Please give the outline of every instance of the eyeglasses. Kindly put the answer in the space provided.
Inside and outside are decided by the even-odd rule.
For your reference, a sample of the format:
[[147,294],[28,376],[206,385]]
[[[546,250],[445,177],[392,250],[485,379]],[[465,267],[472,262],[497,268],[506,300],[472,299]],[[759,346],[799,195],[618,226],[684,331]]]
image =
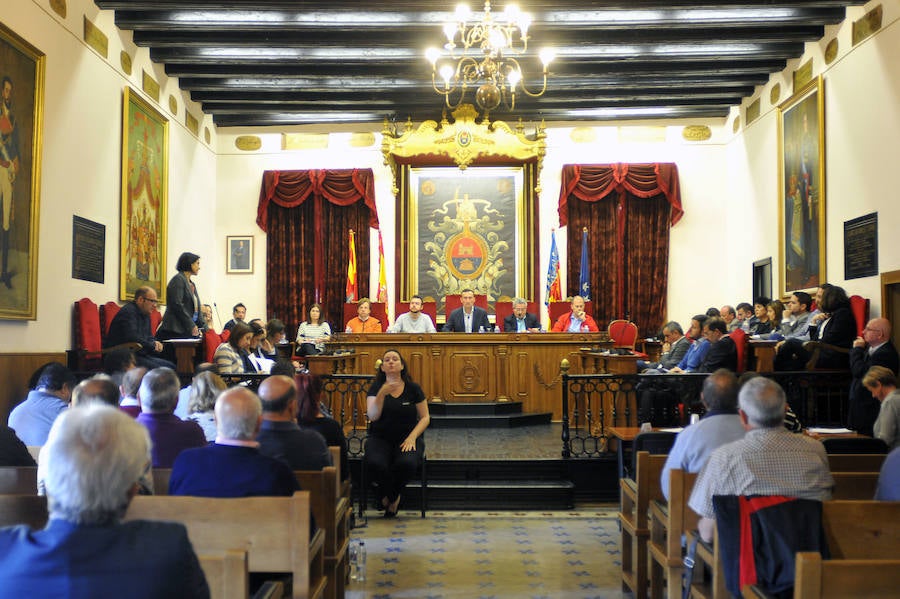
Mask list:
[[151,299],[146,297],[142,297],[143,300],[146,301],[150,302],[155,305],[158,304],[159,300],[157,299]]

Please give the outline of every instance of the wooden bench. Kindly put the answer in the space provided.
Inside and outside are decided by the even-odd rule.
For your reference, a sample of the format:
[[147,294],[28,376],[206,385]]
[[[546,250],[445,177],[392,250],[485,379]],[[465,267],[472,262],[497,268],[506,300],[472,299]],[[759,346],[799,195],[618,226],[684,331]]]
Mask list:
[[247,599],[249,595],[249,579],[248,558],[246,550],[227,550],[223,552],[200,554],[198,558],[209,587],[211,599]]
[[344,480],[344,474],[341,468],[341,448],[338,446],[330,446],[328,447],[332,460],[332,462],[337,471],[337,476],[341,487],[339,495],[347,498],[352,507],[351,495],[351,479],[349,475]]
[[878,482],[879,472],[832,472],[832,476],[835,482],[835,486],[832,495],[832,500],[870,500],[874,498]]
[[687,531],[696,529],[699,517],[687,504],[698,473],[688,473],[680,469],[674,469],[669,471],[669,502],[653,501],[650,506],[650,538],[648,547],[650,556],[650,595],[652,599],[660,599],[663,595],[663,580],[667,580],[665,596],[669,599],[680,599],[682,595],[681,575],[683,571],[682,534]]
[[317,599],[323,596],[326,582],[323,572],[324,531],[320,530],[310,536],[310,492],[301,490],[290,497],[213,498],[178,496],[137,496],[132,500],[125,517],[125,521],[138,519],[179,522],[185,525],[194,548],[199,553],[218,552],[241,548],[248,551],[250,572],[290,572],[293,578],[292,595],[295,599]]
[[834,500],[823,502],[823,526],[830,554],[832,559],[879,559],[896,557],[900,543],[900,502],[886,502],[870,500],[860,501]]
[[823,560],[820,554],[815,552],[801,552],[796,555],[796,573],[794,595],[794,599],[842,599],[850,597],[882,598],[897,597],[900,583],[900,559],[848,560],[837,559]]
[[0,527],[25,524],[34,529],[44,529],[48,520],[48,509],[46,496],[30,495],[0,495]]
[[879,472],[887,455],[888,454],[828,454],[829,469],[833,472]]
[[152,473],[154,492],[155,495],[169,495],[168,491],[172,470],[171,468],[153,468]]
[[328,581],[324,595],[330,599],[344,598],[348,564],[349,538],[349,518],[352,507],[348,499],[340,496],[341,482],[337,475],[337,468],[331,466],[319,471],[293,471],[301,489],[309,491],[312,511],[318,526],[325,534],[324,552],[325,558],[325,571]]
[[5,467],[0,467],[0,494],[13,495],[37,495],[37,467],[23,467],[7,466]]
[[621,509],[618,515],[621,527],[622,583],[630,589],[638,599],[647,597],[648,569],[647,545],[650,533],[648,515],[650,502],[663,499],[660,482],[660,478],[667,456],[641,451],[637,453],[635,479],[620,478]]
[[[691,588],[691,597],[698,599],[730,599],[730,594],[725,585],[725,578],[720,556],[717,531],[715,532],[713,543],[706,543],[701,540],[697,545],[694,572]],[[688,545],[692,544],[699,534],[696,530],[688,534],[687,541]]]

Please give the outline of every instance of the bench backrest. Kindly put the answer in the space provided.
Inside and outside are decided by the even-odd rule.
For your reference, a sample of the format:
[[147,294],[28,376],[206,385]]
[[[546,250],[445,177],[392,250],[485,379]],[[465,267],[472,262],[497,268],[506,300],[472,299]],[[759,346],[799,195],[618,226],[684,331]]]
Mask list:
[[247,552],[243,550],[229,550],[223,552],[200,554],[198,558],[209,587],[211,599],[247,599],[249,595],[249,573]]
[[823,560],[820,554],[815,552],[801,552],[796,555],[796,570],[794,599],[843,599],[847,597],[887,598],[897,596],[898,574],[900,570],[900,559],[850,560]]
[[43,529],[48,521],[48,509],[46,496],[30,495],[0,495],[0,527],[11,526],[25,524],[34,529]]
[[0,494],[25,495],[37,495],[37,467],[24,467],[6,466],[0,468]]
[[887,454],[828,454],[829,469],[833,472],[879,472],[885,459]]
[[698,474],[686,472],[680,469],[670,470],[668,510],[669,520],[667,531],[667,544],[674,549],[676,545],[679,552],[681,545],[681,537],[683,532],[697,529],[699,516],[687,505]]
[[832,559],[876,559],[897,557],[897,549],[900,545],[900,502],[862,501],[838,501],[823,501],[823,513],[822,520],[828,546]]
[[168,495],[169,484],[172,472],[172,468],[153,468],[152,471],[154,490],[154,495]]
[[832,476],[835,482],[835,487],[832,495],[832,499],[837,500],[869,500],[874,498],[877,486],[879,472],[832,472]]
[[337,505],[339,498],[339,484],[335,467],[331,466],[318,471],[294,471],[295,477],[301,489],[309,492],[312,512],[319,528],[325,531],[325,547],[326,555],[333,555],[336,547],[339,535],[337,528]]

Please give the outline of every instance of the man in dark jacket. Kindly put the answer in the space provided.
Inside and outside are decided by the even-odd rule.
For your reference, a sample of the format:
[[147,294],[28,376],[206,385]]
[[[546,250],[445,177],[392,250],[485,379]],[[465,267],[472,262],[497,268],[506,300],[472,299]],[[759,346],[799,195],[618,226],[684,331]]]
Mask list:
[[105,342],[105,348],[128,343],[138,343],[141,348],[135,351],[137,364],[150,369],[161,367],[176,368],[173,363],[161,357],[163,345],[151,334],[150,315],[157,307],[158,301],[156,292],[153,288],[144,286],[137,289],[134,295],[134,300],[124,305],[112,320]]
[[862,383],[863,378],[871,366],[882,366],[889,369],[896,375],[900,364],[898,353],[891,340],[891,326],[889,320],[882,318],[875,318],[868,322],[861,337],[857,337],[850,351],[850,367],[853,378],[850,389],[848,421],[848,427],[863,435],[872,436],[874,423],[880,411],[880,403]]

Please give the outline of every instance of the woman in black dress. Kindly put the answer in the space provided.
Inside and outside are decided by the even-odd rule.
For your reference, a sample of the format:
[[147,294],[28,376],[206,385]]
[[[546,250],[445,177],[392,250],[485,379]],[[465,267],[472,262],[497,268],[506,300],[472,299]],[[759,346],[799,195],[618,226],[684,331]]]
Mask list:
[[367,400],[367,413],[370,423],[365,452],[365,463],[378,487],[382,505],[388,518],[396,516],[402,490],[415,473],[424,453],[425,444],[422,436],[430,421],[428,406],[422,388],[411,380],[406,364],[397,350],[389,349],[383,354],[382,363],[374,381],[369,390]]

